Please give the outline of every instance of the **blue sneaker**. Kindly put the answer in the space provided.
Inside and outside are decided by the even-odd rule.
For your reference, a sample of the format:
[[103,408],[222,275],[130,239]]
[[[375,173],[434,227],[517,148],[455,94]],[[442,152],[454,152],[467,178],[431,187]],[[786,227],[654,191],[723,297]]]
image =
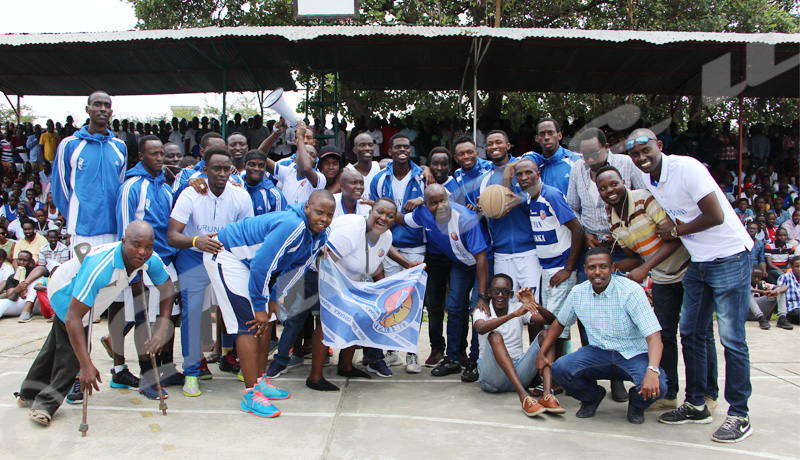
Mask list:
[[303,356],[291,355],[290,360],[286,366],[289,370],[290,369],[300,366],[304,364],[304,360]]
[[258,379],[255,389],[261,393],[265,397],[270,400],[284,400],[291,397],[291,393],[288,391],[280,389],[271,384],[269,376],[265,375]]
[[[138,390],[140,394],[151,400],[160,400],[158,390],[155,383],[144,386],[140,386],[139,390]],[[165,389],[162,389],[162,393],[165,400],[168,399],[168,395]]]
[[73,405],[82,404],[84,395],[81,389],[81,385],[79,380],[77,376],[74,380],[72,388],[66,397],[66,403]]
[[185,382],[185,375],[179,372],[173,363],[172,365],[165,367],[161,373],[160,371],[160,382],[162,387],[175,386],[182,386]]
[[248,412],[258,417],[267,418],[271,418],[279,416],[281,413],[273,404],[256,389],[250,388],[244,392],[240,405],[240,409],[244,412]]
[[112,377],[110,381],[110,388],[123,389],[139,388],[140,383],[140,379],[132,374],[128,369],[129,368],[125,364],[123,370],[117,373],[112,367],[110,372]]
[[270,378],[277,378],[281,375],[287,372],[287,366],[280,364],[273,360],[266,372],[266,376]]
[[374,373],[381,377],[389,378],[393,375],[391,371],[384,360],[378,360],[380,361],[371,362],[367,367],[367,372]]

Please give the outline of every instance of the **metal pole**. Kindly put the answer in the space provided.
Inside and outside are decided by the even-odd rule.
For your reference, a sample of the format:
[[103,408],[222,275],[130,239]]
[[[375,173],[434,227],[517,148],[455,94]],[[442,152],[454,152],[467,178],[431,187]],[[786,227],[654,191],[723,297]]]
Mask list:
[[227,45],[223,49],[223,64],[222,68],[223,74],[223,82],[222,80],[223,92],[222,94],[223,98],[223,102],[221,122],[221,131],[223,138],[227,139],[226,132],[227,124],[226,103],[227,81]]
[[[477,46],[474,47],[473,72],[473,87],[474,91],[473,96],[473,144],[477,145],[477,115],[478,93],[478,85],[477,81],[478,73],[478,56],[480,48],[481,48],[482,40],[481,38]],[[499,6],[499,0],[498,1]]]
[[[741,199],[742,193],[742,178],[743,156],[742,152],[744,131],[743,120],[743,88],[739,95],[739,118],[738,122],[739,126],[739,155],[737,183],[738,185],[738,194],[737,199]],[[744,53],[744,48],[740,45],[740,68],[739,66],[740,79],[743,80],[744,60],[743,51]]]
[[20,101],[20,97],[21,96],[17,95],[17,104],[16,115],[17,125],[20,123],[21,119]]

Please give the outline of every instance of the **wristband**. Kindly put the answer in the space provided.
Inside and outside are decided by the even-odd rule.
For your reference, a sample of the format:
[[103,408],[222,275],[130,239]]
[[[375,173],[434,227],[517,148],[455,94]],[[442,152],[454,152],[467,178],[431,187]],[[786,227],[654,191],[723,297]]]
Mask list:
[[199,236],[195,236],[192,241],[192,247],[196,247],[196,241],[198,237]]

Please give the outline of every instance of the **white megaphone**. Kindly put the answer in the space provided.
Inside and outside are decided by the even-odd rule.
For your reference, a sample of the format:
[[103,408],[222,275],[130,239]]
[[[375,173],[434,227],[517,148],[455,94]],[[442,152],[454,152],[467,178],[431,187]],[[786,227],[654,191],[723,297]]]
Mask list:
[[279,114],[292,129],[296,129],[298,125],[298,117],[296,113],[289,105],[283,97],[283,88],[278,88],[267,95],[264,100],[263,107],[273,110]]

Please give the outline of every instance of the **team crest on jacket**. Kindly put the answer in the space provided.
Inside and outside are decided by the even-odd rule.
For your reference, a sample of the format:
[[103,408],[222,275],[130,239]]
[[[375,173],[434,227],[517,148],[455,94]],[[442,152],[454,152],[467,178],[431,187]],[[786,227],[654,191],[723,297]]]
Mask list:
[[539,215],[539,216],[541,220],[545,220],[546,218],[546,214],[544,210],[540,210]]
[[450,235],[450,236],[454,241],[458,241],[458,236],[456,232],[452,232]]

